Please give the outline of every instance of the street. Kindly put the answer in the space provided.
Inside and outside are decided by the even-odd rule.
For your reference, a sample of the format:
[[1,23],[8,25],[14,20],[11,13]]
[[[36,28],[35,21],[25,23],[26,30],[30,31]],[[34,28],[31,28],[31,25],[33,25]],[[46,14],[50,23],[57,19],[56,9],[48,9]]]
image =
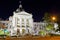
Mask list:
[[0,38],[0,40],[60,40],[60,36],[47,36],[43,37],[37,36],[31,37],[33,36],[28,36],[26,37],[12,37]]

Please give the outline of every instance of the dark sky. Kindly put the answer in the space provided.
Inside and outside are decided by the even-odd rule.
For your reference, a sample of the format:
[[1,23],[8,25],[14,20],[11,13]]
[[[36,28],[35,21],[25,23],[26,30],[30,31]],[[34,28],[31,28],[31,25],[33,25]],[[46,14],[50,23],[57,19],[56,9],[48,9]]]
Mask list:
[[[54,1],[56,0],[52,1],[48,1],[44,0],[46,1],[41,0],[43,1],[39,0],[41,1],[37,0],[21,0],[22,1],[21,5],[22,3],[23,8],[25,11],[33,14],[34,21],[41,21],[43,16],[44,16],[45,11],[46,12],[56,15],[56,14],[59,15],[60,11],[60,1]],[[12,16],[13,15],[13,11],[15,11],[19,6],[19,2],[20,0],[0,0],[0,18],[6,19],[10,17],[8,16]]]

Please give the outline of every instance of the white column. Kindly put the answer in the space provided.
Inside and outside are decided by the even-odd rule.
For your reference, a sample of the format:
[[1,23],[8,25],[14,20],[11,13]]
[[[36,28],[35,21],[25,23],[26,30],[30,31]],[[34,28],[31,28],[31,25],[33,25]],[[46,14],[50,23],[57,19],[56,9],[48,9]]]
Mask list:
[[22,27],[20,30],[20,34],[22,35]]
[[12,21],[13,25],[11,26],[15,26],[15,19],[14,15]]
[[20,17],[20,34],[22,34],[22,19]]
[[15,27],[17,27],[17,18],[16,16]]
[[20,17],[20,29],[22,25],[22,21]]
[[24,20],[24,25],[26,29],[26,17]]
[[22,21],[20,17],[20,29],[19,27],[20,30],[20,34],[22,34],[21,30],[22,26],[21,20]]
[[26,31],[24,32],[28,33],[27,27],[26,24],[27,20],[26,22],[26,18],[24,19],[25,21],[25,29]]
[[16,33],[17,31],[17,16],[15,19],[15,26],[14,26],[16,29]]

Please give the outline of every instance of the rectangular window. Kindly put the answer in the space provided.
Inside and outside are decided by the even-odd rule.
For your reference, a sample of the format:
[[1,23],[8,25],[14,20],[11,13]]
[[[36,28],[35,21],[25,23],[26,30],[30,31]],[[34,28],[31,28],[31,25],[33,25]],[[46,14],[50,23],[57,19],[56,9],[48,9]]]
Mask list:
[[29,27],[29,25],[25,25],[28,27]]
[[25,27],[23,24],[22,27]]
[[22,34],[26,33],[25,32],[25,29],[22,29]]
[[27,18],[26,22],[29,24],[29,20]]
[[21,19],[17,18],[17,24],[20,24],[20,20]]
[[10,27],[11,29],[11,26]]
[[20,27],[20,25],[17,25],[17,27]]
[[22,22],[24,22],[24,19],[22,17]]

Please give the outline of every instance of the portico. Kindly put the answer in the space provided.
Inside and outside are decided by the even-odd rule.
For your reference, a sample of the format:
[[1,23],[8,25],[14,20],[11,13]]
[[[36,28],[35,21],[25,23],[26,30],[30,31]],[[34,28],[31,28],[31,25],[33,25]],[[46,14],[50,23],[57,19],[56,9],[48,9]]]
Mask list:
[[13,14],[12,18],[13,16],[12,21],[12,28],[13,26],[16,32],[17,32],[18,29],[19,31],[18,35],[20,32],[20,35],[23,35],[33,32],[31,31],[33,27],[33,21],[32,14],[30,14],[26,12],[22,9],[22,5],[19,5],[19,7],[15,12],[14,10]]

